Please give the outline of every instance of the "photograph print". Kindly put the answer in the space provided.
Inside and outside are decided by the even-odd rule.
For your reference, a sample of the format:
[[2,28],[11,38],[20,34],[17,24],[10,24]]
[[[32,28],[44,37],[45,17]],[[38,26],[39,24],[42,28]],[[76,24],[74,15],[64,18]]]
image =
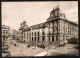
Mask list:
[[1,28],[2,35],[1,33],[2,39],[1,37],[2,43],[2,57],[26,57],[31,56],[35,57],[42,56],[71,56],[69,55],[74,56],[79,56],[79,46],[78,42],[79,44],[78,33],[78,25],[79,27],[78,20],[78,1],[32,1],[34,2],[30,1],[21,2],[17,1],[19,2],[1,2],[1,15],[2,13],[1,18],[2,16],[1,23],[2,21],[1,26],[2,30]]

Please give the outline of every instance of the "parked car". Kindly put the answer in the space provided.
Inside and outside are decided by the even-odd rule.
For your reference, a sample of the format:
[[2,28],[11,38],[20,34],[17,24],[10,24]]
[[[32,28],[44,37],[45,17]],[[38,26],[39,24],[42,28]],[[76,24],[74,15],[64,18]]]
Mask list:
[[11,57],[11,53],[8,51],[2,51],[2,57]]
[[79,49],[79,48],[78,44],[77,46],[72,47],[75,49]]
[[46,47],[46,45],[42,43],[38,43],[37,46],[37,47],[44,48]]
[[27,47],[30,47],[30,45],[27,45]]
[[4,45],[2,48],[2,50],[8,50],[9,46],[8,45]]
[[57,47],[64,46],[68,43],[65,43],[64,41],[59,43],[58,42]]

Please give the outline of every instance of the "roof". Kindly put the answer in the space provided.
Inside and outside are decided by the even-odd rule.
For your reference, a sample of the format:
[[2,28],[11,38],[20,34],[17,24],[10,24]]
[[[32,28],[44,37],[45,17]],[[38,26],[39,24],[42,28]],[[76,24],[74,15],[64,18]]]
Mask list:
[[10,27],[5,25],[2,25],[2,29],[10,29]]
[[[65,18],[62,18],[58,17],[56,18],[48,18],[48,19],[47,23],[48,22],[56,20],[62,20],[75,25],[78,26],[78,24],[69,20]],[[50,20],[49,21],[49,19],[50,19]]]

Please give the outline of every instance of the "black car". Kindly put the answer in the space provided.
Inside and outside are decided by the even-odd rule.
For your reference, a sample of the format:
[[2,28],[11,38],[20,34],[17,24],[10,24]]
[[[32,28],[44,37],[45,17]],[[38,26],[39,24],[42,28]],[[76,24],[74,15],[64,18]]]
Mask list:
[[27,45],[27,47],[30,47],[30,45]]

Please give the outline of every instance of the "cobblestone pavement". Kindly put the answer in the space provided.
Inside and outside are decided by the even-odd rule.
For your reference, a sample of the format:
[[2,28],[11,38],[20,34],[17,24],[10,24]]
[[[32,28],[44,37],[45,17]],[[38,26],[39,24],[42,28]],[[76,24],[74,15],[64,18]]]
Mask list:
[[79,50],[72,48],[74,49],[69,49],[67,48],[77,46],[72,44],[67,44],[67,45],[63,47],[57,48],[57,51],[65,54],[79,54]]
[[[44,49],[41,48],[38,48],[38,47],[36,49],[33,49],[33,46],[32,46],[28,48],[26,44],[18,43],[17,46],[15,46],[11,44],[11,45],[10,47],[9,50],[10,51],[12,56],[33,56],[41,52],[44,51]],[[45,50],[46,50],[46,49]]]
[[47,47],[44,49],[38,47],[35,49],[33,49],[33,46],[32,46],[28,48],[26,44],[18,43],[17,42],[17,46],[13,46],[15,45],[11,44],[9,50],[10,51],[12,56],[33,56],[42,52],[43,52],[47,51],[49,55],[51,52],[57,52],[67,54],[72,54],[70,53],[74,54],[78,54],[78,50],[72,49],[68,49],[68,47],[73,46],[75,45],[67,45],[63,47],[59,47],[55,49],[54,46],[54,45],[50,47],[47,48]]

